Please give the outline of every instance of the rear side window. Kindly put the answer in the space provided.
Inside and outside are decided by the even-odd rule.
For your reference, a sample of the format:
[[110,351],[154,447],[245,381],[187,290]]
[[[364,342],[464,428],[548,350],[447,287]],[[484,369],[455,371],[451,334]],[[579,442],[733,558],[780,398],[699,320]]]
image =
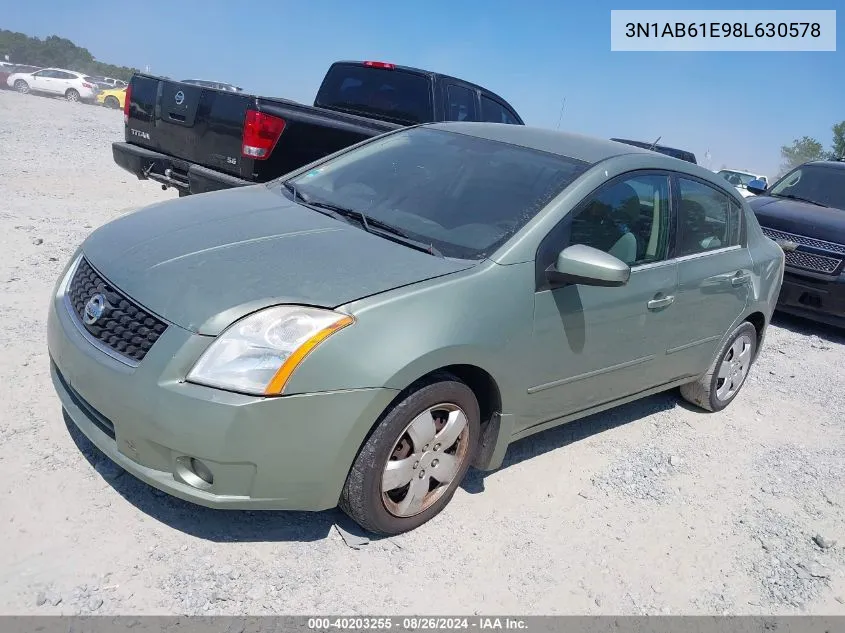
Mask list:
[[392,121],[413,124],[433,121],[433,110],[430,79],[423,75],[398,69],[374,68],[350,64],[336,64],[329,69],[315,101],[316,106],[328,107],[363,116],[372,116]]
[[476,120],[475,107],[475,93],[466,87],[455,85],[447,85],[447,113],[446,120],[451,121],[472,121]]
[[706,184],[679,177],[680,204],[678,217],[679,223],[679,233],[677,243],[677,255],[682,256],[695,254],[739,244],[741,236],[741,209],[729,196]]
[[515,117],[501,104],[483,95],[481,96],[482,121],[507,124],[519,124]]

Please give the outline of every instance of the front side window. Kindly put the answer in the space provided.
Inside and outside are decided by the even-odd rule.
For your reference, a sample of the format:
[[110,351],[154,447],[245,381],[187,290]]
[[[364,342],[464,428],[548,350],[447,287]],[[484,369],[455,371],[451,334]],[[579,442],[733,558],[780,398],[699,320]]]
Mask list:
[[518,124],[518,122],[508,110],[504,106],[490,98],[483,95],[481,96],[482,121],[489,122],[509,124]]
[[583,244],[611,254],[632,266],[664,260],[667,254],[669,227],[669,177],[664,175],[644,174],[627,177],[605,185],[583,202],[571,219],[570,237],[566,245]]
[[701,182],[679,177],[680,206],[678,211],[679,229],[677,255],[682,256],[695,254],[739,244],[741,232],[741,208],[726,194]]
[[816,165],[809,164],[800,167],[789,173],[776,183],[772,187],[768,194],[775,197],[789,198],[814,204],[839,209],[845,209],[845,169],[836,166]]
[[413,239],[433,245],[447,257],[481,259],[491,254],[545,207],[549,202],[590,166],[581,161],[505,143],[437,129],[415,128],[391,134],[331,160],[288,182],[309,199],[354,210],[399,229]]

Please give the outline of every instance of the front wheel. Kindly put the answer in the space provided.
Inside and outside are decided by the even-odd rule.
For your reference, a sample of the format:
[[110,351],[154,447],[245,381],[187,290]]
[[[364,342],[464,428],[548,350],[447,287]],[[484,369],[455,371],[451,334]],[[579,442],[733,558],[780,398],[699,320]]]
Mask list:
[[80,93],[76,90],[71,88],[66,91],[65,96],[66,100],[70,102],[80,102]]
[[16,80],[14,83],[14,87],[19,93],[24,94],[28,94],[31,90],[29,85],[26,81],[22,80]]
[[738,394],[744,383],[756,355],[757,339],[757,330],[750,322],[743,322],[733,331],[717,354],[707,373],[696,381],[681,386],[680,393],[689,402],[712,412],[723,410]]
[[480,415],[478,403],[471,389],[454,377],[447,375],[409,390],[409,394],[387,413],[364,444],[349,473],[341,495],[340,507],[363,528],[375,533],[394,535],[414,529],[432,518],[445,508],[468,470],[480,437]]
[[119,109],[120,105],[118,99],[112,96],[107,96],[104,101],[104,105],[109,108],[115,109]]

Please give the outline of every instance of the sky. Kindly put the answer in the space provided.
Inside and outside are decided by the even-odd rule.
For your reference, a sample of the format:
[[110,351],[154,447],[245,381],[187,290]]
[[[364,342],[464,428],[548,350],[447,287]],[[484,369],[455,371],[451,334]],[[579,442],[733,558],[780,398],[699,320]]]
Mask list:
[[[831,143],[831,125],[845,118],[845,44],[840,37],[837,52],[610,52],[610,10],[618,9],[800,9],[802,2],[775,0],[734,2],[674,0],[565,2],[561,0],[425,0],[413,2],[325,0],[289,2],[285,0],[148,0],[132,3],[101,0],[65,4],[56,0],[0,0],[0,27],[40,37],[56,34],[87,48],[99,61],[130,66],[179,79],[194,78],[225,80],[252,92],[311,103],[329,63],[342,59],[386,61],[450,74],[486,86],[510,102],[528,125],[565,130],[604,138],[620,137],[652,141],[693,151],[704,166],[746,169],[774,177],[780,165],[780,146],[805,135],[817,138],[827,148]],[[840,0],[819,0],[812,9],[838,9],[837,31],[845,34],[845,7]]]

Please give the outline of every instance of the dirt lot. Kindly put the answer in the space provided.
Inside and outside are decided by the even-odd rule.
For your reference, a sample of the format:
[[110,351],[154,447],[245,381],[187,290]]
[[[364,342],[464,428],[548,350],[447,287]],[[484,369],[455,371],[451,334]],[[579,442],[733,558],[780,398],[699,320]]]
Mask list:
[[91,229],[132,208],[175,196],[151,183],[141,183],[112,164],[110,142],[123,138],[121,112],[0,91],[0,389],[0,613],[281,613],[312,614],[389,613],[464,614],[845,613],[845,333],[795,320],[777,319],[743,392],[727,411],[710,415],[690,409],[670,392],[521,441],[510,448],[503,468],[484,477],[473,471],[445,513],[413,533],[351,547],[334,525],[355,532],[339,511],[316,514],[209,511],[169,498],[116,469],[83,437],[66,426],[49,379],[45,337],[46,308],[54,281],[69,256]]

